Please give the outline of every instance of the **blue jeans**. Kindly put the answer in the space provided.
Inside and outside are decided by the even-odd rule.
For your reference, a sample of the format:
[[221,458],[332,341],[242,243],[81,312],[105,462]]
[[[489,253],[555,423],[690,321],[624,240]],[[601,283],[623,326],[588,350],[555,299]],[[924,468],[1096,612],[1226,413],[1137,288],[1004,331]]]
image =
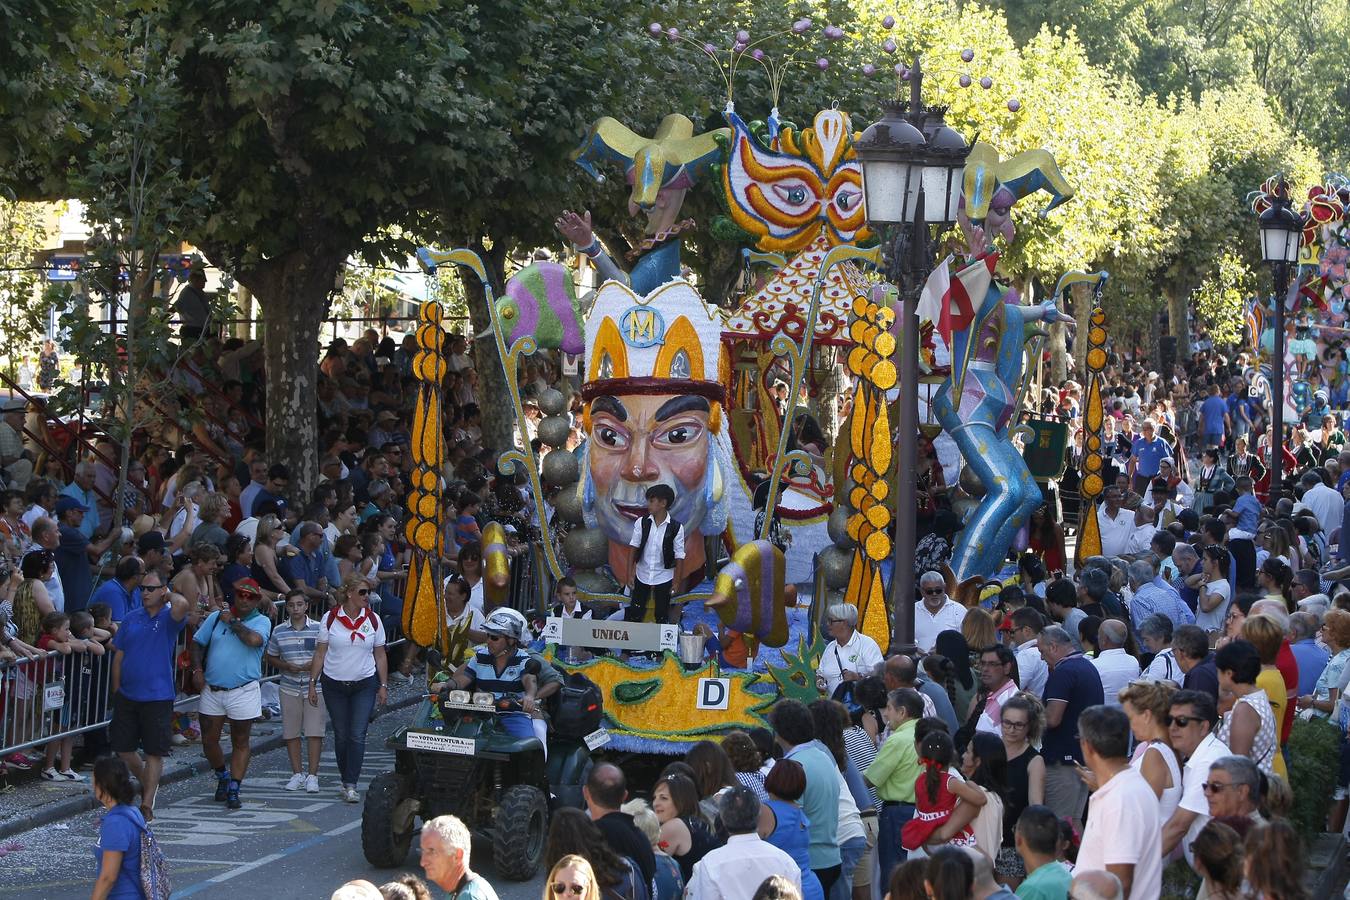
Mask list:
[[511,737],[519,739],[524,738],[532,738],[536,736],[533,729],[531,717],[523,712],[509,711],[499,713],[497,723],[501,730]]
[[912,803],[884,803],[880,812],[877,845],[880,879],[880,886],[888,885],[891,872],[898,865],[906,860],[907,854],[901,844],[901,833],[904,826],[914,815],[915,808]]
[[340,681],[321,675],[322,692],[334,733],[334,751],[343,784],[353,786],[357,784],[362,768],[368,727],[372,716],[379,684],[377,674],[358,681]]
[[840,844],[841,862],[841,875],[834,883],[831,888],[828,900],[849,900],[852,894],[853,880],[853,874],[859,862],[867,853],[867,839],[865,835],[852,838]]

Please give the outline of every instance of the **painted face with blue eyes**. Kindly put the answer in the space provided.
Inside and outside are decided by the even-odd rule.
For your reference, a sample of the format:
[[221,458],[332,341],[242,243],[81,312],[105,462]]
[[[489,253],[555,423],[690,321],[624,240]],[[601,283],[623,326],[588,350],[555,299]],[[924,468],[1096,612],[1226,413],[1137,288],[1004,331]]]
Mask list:
[[786,127],[771,147],[763,145],[740,118],[731,114],[733,129],[728,162],[723,169],[723,188],[733,220],[743,229],[756,236],[759,250],[778,252],[798,252],[825,234],[830,246],[851,243],[866,235],[860,167],[852,149],[850,120],[846,113],[832,109],[817,113],[813,127],[800,132]]

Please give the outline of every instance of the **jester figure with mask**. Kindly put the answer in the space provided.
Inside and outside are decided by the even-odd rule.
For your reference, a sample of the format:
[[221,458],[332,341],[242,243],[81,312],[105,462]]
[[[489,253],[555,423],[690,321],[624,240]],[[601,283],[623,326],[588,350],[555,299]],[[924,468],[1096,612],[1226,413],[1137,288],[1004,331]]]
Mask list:
[[646,489],[656,484],[667,484],[676,496],[669,515],[685,527],[685,559],[677,566],[675,589],[678,593],[691,573],[701,573],[705,559],[703,536],[721,534],[726,528],[726,488],[731,462],[725,419],[725,377],[729,364],[720,339],[720,319],[688,282],[676,278],[643,297],[616,280],[601,285],[586,323],[587,379],[582,388],[584,426],[586,434],[582,509],[588,526],[600,528],[609,540],[611,569],[620,584],[630,581],[632,561],[628,549],[635,522],[647,514]]
[[641,136],[610,116],[598,119],[571,158],[600,184],[606,180],[600,166],[605,163],[620,164],[631,187],[628,208],[630,216],[647,215],[643,238],[627,254],[628,268],[617,262],[594,235],[589,211],[581,213],[565,210],[555,222],[558,231],[593,262],[602,281],[613,280],[629,285],[639,295],[646,295],[680,274],[681,235],[695,225],[691,219],[678,219],[687,192],[708,170],[721,154],[717,138],[727,132],[726,128],[695,135],[692,121],[680,114],[666,115],[652,138]]
[[998,257],[992,241],[996,233],[1010,241],[1014,235],[1008,212],[1017,199],[1042,188],[1052,194],[1051,210],[1073,194],[1047,151],[1029,151],[1003,162],[989,145],[977,144],[967,161],[961,222],[970,246],[971,263],[953,279],[949,330],[943,335],[951,351],[951,375],[939,388],[933,402],[938,420],[960,449],[966,463],[987,491],[967,521],[952,555],[951,567],[958,581],[996,574],[1017,533],[1043,498],[1039,488],[1010,438],[1009,429],[1022,376],[1025,343],[1039,325],[1073,321],[1050,301],[1024,308],[1016,290],[1001,291],[992,278]]

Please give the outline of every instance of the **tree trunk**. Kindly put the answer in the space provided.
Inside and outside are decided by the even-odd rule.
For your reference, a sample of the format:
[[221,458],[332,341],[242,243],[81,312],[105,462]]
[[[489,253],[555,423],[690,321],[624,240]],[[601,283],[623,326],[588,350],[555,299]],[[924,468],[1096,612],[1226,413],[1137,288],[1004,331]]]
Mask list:
[[1078,380],[1085,385],[1087,376],[1086,357],[1088,348],[1087,331],[1090,326],[1094,294],[1091,284],[1080,283],[1072,285],[1069,289],[1073,299],[1073,316],[1076,323],[1076,332],[1073,350],[1074,370]]
[[1189,343],[1188,314],[1188,306],[1186,300],[1189,292],[1185,291],[1179,283],[1172,283],[1166,287],[1165,291],[1168,309],[1170,334],[1176,338],[1176,352],[1178,361],[1189,359],[1192,350]]
[[1050,328],[1049,346],[1050,350],[1050,379],[1052,384],[1056,386],[1063,385],[1068,379],[1068,356],[1067,339],[1068,327],[1066,323],[1053,323]]
[[333,285],[346,256],[341,252],[294,253],[235,274],[240,283],[253,292],[265,320],[264,351],[266,378],[266,411],[267,461],[289,467],[291,495],[308,497],[320,478],[316,428],[318,363],[320,332]]
[[[481,413],[482,446],[501,452],[513,446],[514,440],[514,410],[495,339],[491,334],[491,317],[483,285],[472,272],[460,266],[458,273],[463,285],[472,328],[471,345],[478,382],[477,394]],[[498,241],[488,251],[481,242],[474,248],[482,259],[495,297],[501,296],[504,290],[504,265],[507,249],[505,243]],[[482,339],[472,340],[473,335],[485,335]]]

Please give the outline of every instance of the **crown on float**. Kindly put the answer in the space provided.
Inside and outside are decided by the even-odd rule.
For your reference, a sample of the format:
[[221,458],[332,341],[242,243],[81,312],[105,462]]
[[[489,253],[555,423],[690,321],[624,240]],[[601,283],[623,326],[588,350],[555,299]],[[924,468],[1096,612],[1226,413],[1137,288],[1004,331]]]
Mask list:
[[585,325],[588,352],[587,381],[582,388],[583,398],[588,402],[597,396],[606,395],[686,393],[701,395],[718,404],[724,404],[730,365],[721,342],[722,318],[686,280],[676,278],[643,297],[618,281],[609,281],[600,287]]

